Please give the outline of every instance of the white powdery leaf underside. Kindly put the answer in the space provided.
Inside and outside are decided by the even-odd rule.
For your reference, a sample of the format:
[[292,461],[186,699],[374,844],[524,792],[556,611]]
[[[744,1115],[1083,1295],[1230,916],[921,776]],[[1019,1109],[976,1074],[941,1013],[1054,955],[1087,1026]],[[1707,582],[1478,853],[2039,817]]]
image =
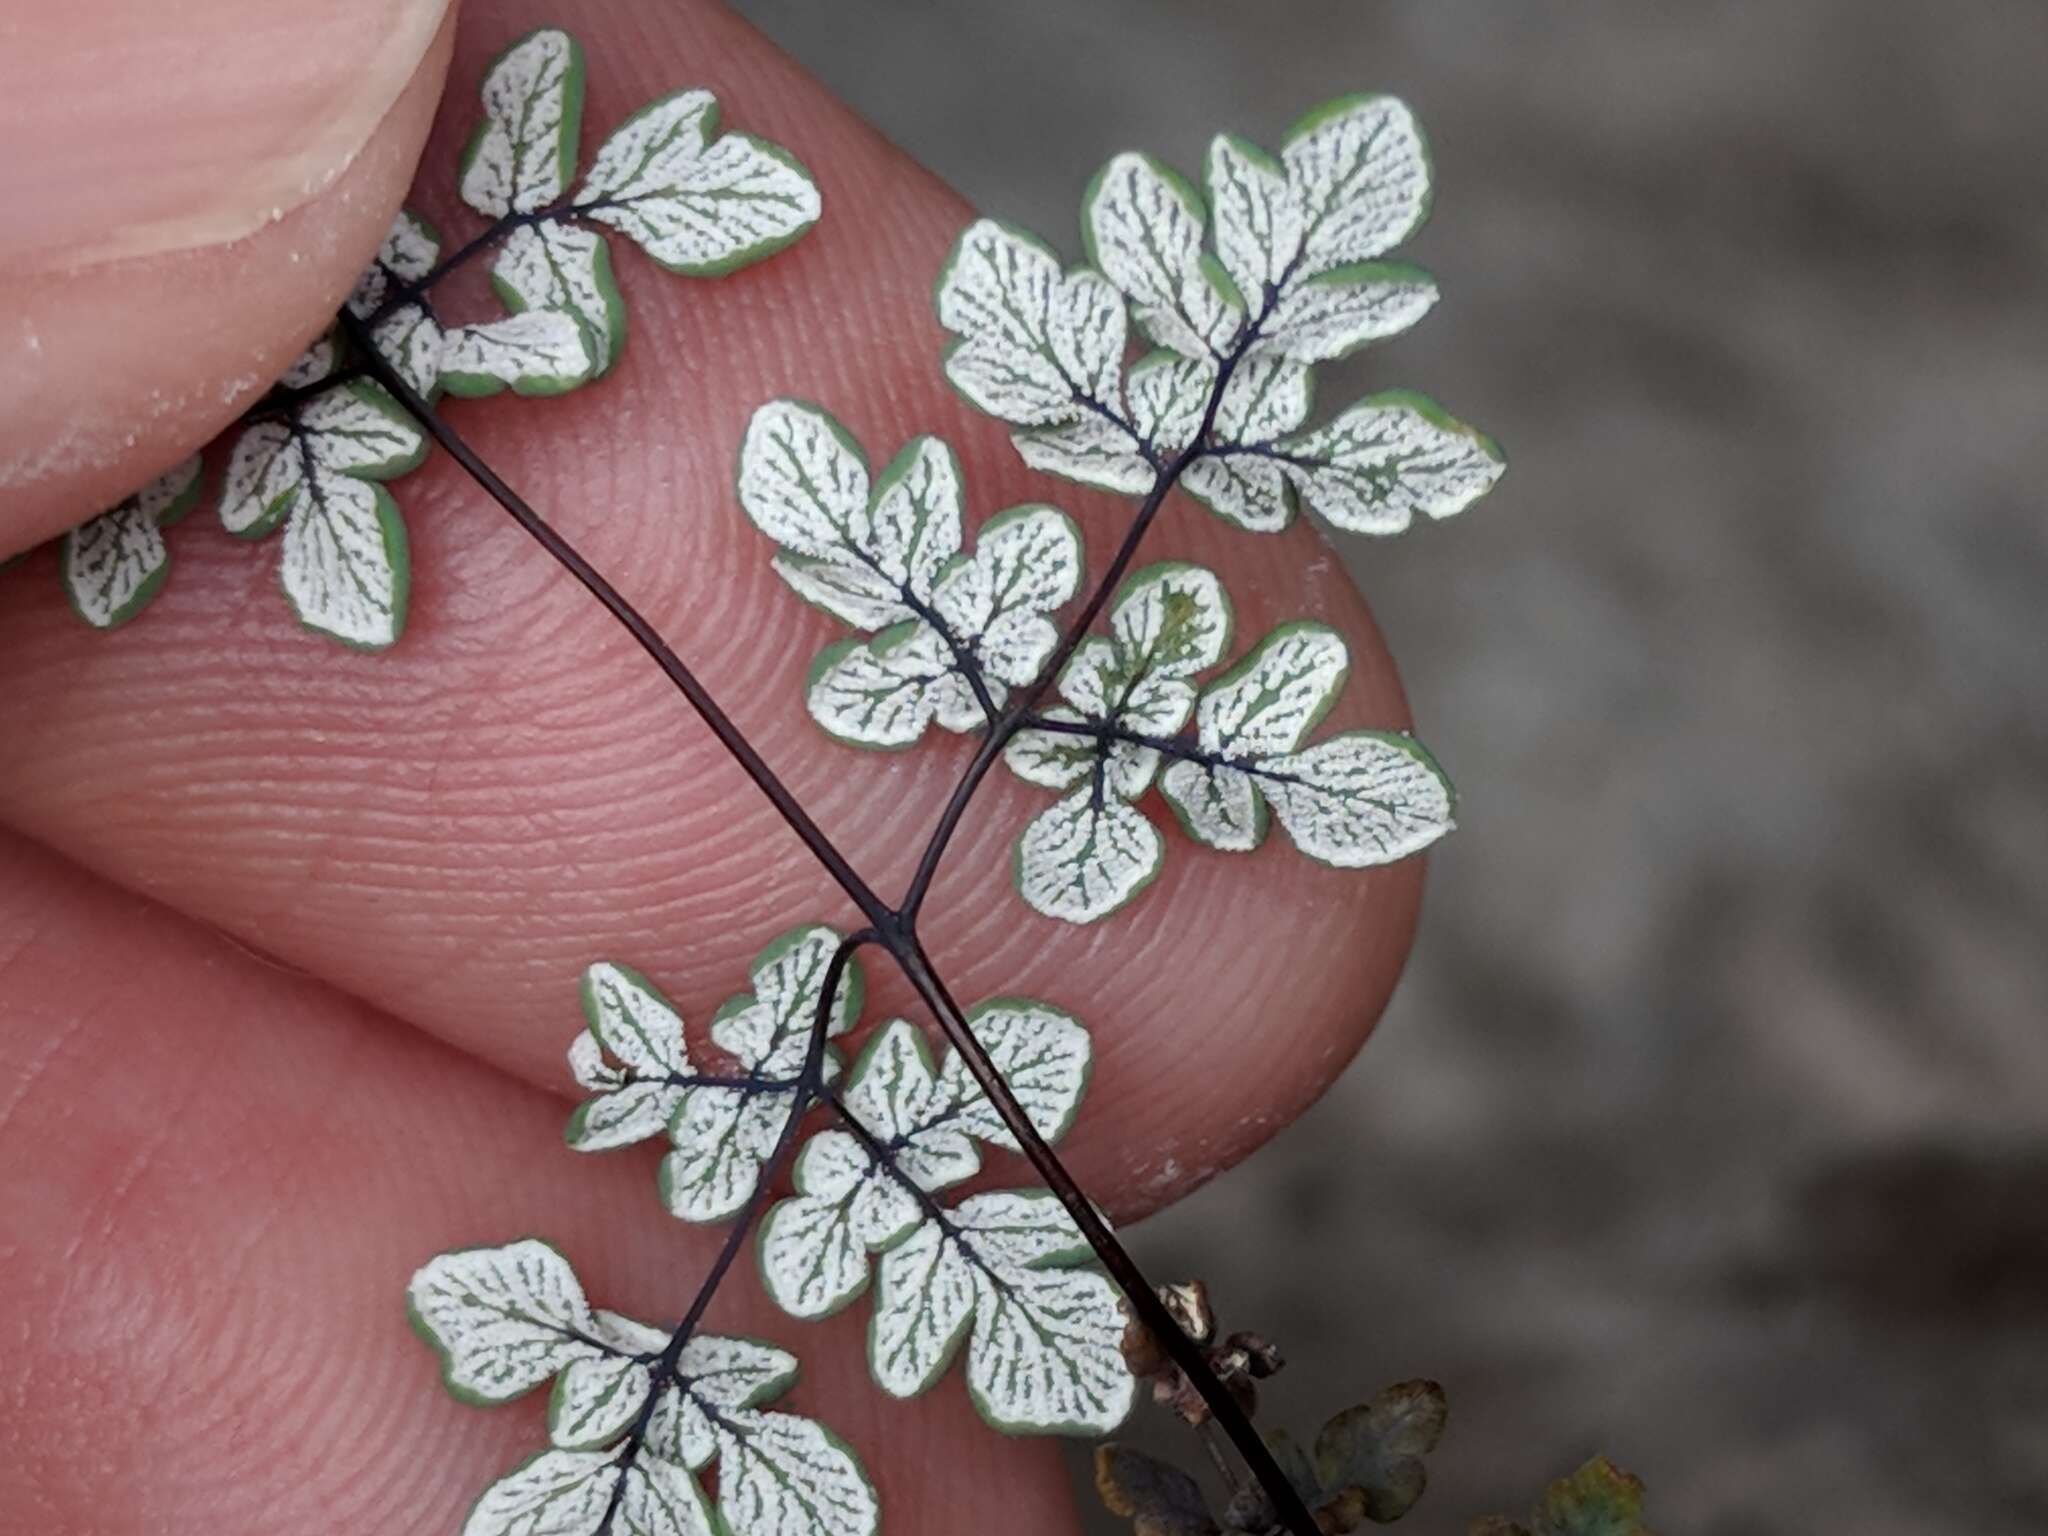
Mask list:
[[646,1455],[622,1467],[609,1450],[581,1451],[549,1450],[532,1458],[486,1490],[466,1520],[462,1536],[595,1536],[607,1526],[618,1536],[716,1536],[713,1517],[693,1479],[682,1468]]
[[1440,296],[1432,278],[1414,268],[1393,264],[1374,264],[1333,270],[1293,282],[1279,295],[1247,355],[1306,363],[1340,358],[1370,342],[1394,336],[1416,325],[1434,306]]
[[463,1250],[440,1255],[417,1271],[408,1290],[408,1304],[416,1326],[441,1352],[448,1388],[466,1400],[501,1403],[532,1389],[575,1360],[593,1352],[586,1342],[598,1326],[573,1271],[560,1252],[547,1243],[530,1239],[496,1248]]
[[442,366],[448,340],[438,319],[422,305],[412,304],[399,307],[377,323],[372,332],[372,342],[380,354],[416,394],[431,402],[440,389]]
[[538,211],[561,199],[573,169],[579,127],[584,66],[580,48],[570,35],[557,29],[544,29],[531,34],[501,54],[488,71],[480,89],[485,115],[465,154],[458,187],[464,202],[490,217]]
[[417,283],[433,270],[440,251],[439,238],[426,221],[410,210],[401,209],[371,265],[365,270],[346,308],[359,319],[370,320],[391,300],[395,305],[375,320],[371,339],[378,352],[419,396],[430,401],[437,395],[446,340],[440,323],[424,302],[396,302],[398,285]]
[[736,1536],[869,1536],[879,1528],[879,1509],[875,1491],[843,1443],[815,1421],[786,1414],[739,1410],[724,1414],[716,1432],[719,1454],[719,1510],[725,1530]]
[[1034,817],[1021,835],[1014,857],[1014,879],[1021,896],[1035,911],[1076,923],[1094,922],[1124,906],[1155,879],[1163,861],[1164,843],[1158,831],[1144,815],[1120,797],[1084,785]]
[[196,455],[173,468],[107,512],[64,534],[60,557],[65,586],[75,611],[95,628],[110,629],[130,621],[155,597],[168,571],[169,555],[161,530],[182,516],[198,495],[201,461]]
[[[525,1461],[485,1490],[463,1528],[467,1536],[594,1536],[606,1530],[625,1536],[874,1536],[880,1518],[875,1494],[850,1447],[810,1419],[760,1408],[786,1391],[798,1372],[794,1356],[758,1341],[696,1334],[682,1345],[671,1373],[662,1365],[670,1335],[617,1313],[592,1311],[567,1261],[548,1244],[530,1239],[495,1248],[443,1253],[416,1272],[407,1294],[414,1325],[442,1356],[447,1384],[456,1395],[472,1402],[505,1402],[556,1376],[547,1411],[551,1448]],[[692,1473],[718,1462],[719,1508],[715,1515]]]
[[820,654],[805,685],[807,707],[826,732],[852,745],[890,749],[912,745],[934,720],[949,730],[967,731],[985,722],[976,680],[998,708],[1010,688],[1031,682],[1059,639],[1050,615],[1078,592],[1085,566],[1078,529],[1058,508],[1042,505],[1011,508],[981,525],[971,556],[962,554],[963,500],[959,464],[949,448],[934,437],[914,439],[872,483],[859,445],[826,413],[802,402],[774,401],[756,411],[741,447],[738,482],[741,505],[758,527],[782,548],[774,567],[802,596],[859,628],[876,630],[868,640],[840,642]]
[[601,149],[579,194],[589,217],[624,232],[664,267],[688,273],[714,276],[787,245],[815,224],[821,208],[818,190],[802,166],[776,146],[739,132],[711,140],[717,105],[707,92],[687,91],[658,100],[624,124]]
[[381,649],[395,643],[401,632],[406,595],[407,544],[404,528],[395,503],[382,486],[347,477],[318,478],[303,505],[286,523],[279,565],[284,590],[303,622],[349,645]]
[[969,1393],[988,1422],[1013,1433],[1108,1434],[1128,1415],[1137,1385],[1120,1353],[1124,1322],[1114,1286],[1098,1272],[1067,1267],[1085,1247],[1067,1215],[1049,1193],[1004,1191],[969,1198],[950,1211],[951,1232],[930,1221],[881,1256],[870,1344],[871,1366],[884,1389],[903,1397],[926,1391],[946,1371],[965,1339]]
[[1013,508],[986,521],[978,532],[973,558],[953,566],[935,585],[932,605],[949,629],[978,655],[985,673],[999,682],[1021,687],[1031,682],[1058,641],[1058,632],[1048,614],[1075,598],[1085,569],[1079,528],[1062,511],[1046,504]]
[[1277,627],[1246,657],[1205,691],[1197,709],[1197,736],[1203,751],[1221,756],[1265,756],[1287,751],[1298,745],[1333,705],[1348,673],[1348,649],[1340,635],[1329,626],[1314,622],[1298,622]]
[[614,363],[622,340],[623,306],[611,269],[608,249],[601,234],[578,225],[553,220],[515,228],[507,237],[492,265],[492,279],[516,311],[555,309],[568,312],[581,321],[591,340],[593,374],[602,374]]
[[[1064,1011],[1030,998],[999,998],[968,1011],[967,1022],[1039,1136],[1055,1143],[1074,1122],[1092,1070],[1092,1044],[1086,1027]],[[955,1107],[956,1125],[969,1136],[1012,1151],[1022,1150],[1015,1137],[973,1077],[965,1059],[955,1051],[948,1056],[939,1084],[939,1099]]]
[[[957,1052],[936,1072],[921,1032],[894,1019],[874,1033],[851,1072],[839,1102],[863,1131],[823,1130],[808,1142],[793,1171],[797,1193],[769,1210],[757,1246],[764,1285],[775,1302],[796,1316],[819,1319],[849,1304],[880,1276],[869,1340],[871,1369],[885,1390],[904,1397],[929,1389],[967,1341],[969,1390],[989,1422],[1018,1433],[1106,1432],[1128,1411],[1133,1383],[1119,1351],[1123,1324],[1113,1285],[1089,1268],[1087,1244],[1049,1191],[1015,1191],[972,1197],[942,1212],[931,1197],[979,1172],[976,1140],[1015,1148],[1011,1134]],[[1003,997],[971,1010],[968,1025],[1040,1134],[1054,1140],[1071,1124],[1086,1086],[1091,1058],[1087,1033],[1073,1017],[1033,999]]]
[[1107,404],[1116,400],[1128,322],[1121,297],[1101,274],[1084,268],[1063,274],[1057,258],[1037,241],[985,218],[963,233],[941,279],[937,299],[940,322],[962,339],[946,356],[947,377],[979,408],[1018,427],[1045,427],[1079,419],[1088,413],[1090,401]]
[[1241,303],[1215,285],[1202,263],[1203,211],[1197,197],[1148,156],[1127,152],[1114,157],[1101,172],[1084,203],[1083,218],[1091,257],[1109,280],[1130,299],[1140,326],[1159,344],[1187,358],[1205,358],[1229,345],[1245,318]]
[[1281,155],[1291,192],[1301,211],[1303,234],[1300,265],[1313,272],[1374,259],[1408,238],[1426,214],[1430,192],[1430,169],[1420,130],[1406,104],[1390,96],[1348,98],[1314,115],[1291,135]]
[[596,365],[596,347],[585,326],[564,310],[531,310],[496,320],[447,330],[436,366],[440,381],[451,393],[468,396],[490,395],[508,387],[523,395],[550,395],[564,392],[589,379]]
[[[691,1062],[681,1017],[649,982],[623,966],[604,961],[586,970],[582,993],[588,1028],[572,1042],[568,1058],[577,1083],[594,1094],[572,1113],[565,1137],[576,1150],[601,1152],[666,1132],[673,1147],[661,1164],[660,1185],[671,1214],[690,1222],[720,1221],[740,1211],[751,1194],[790,1114],[839,934],[825,925],[805,925],[782,934],[756,957],[751,973],[755,990],[729,1000],[712,1021],[711,1042],[729,1063],[700,1068]],[[843,1033],[856,1015],[861,986],[858,965],[849,963],[825,1020],[827,1038]],[[820,1066],[824,1081],[832,1081],[838,1066],[829,1047]]]
[[794,1316],[813,1320],[836,1313],[860,1295],[869,1282],[869,1252],[901,1239],[919,1219],[914,1199],[865,1153],[849,1133],[833,1130],[815,1134],[798,1157],[793,1174],[797,1195],[777,1203],[763,1221],[757,1248],[764,1287],[777,1304]]
[[1206,168],[1218,260],[1258,315],[1260,330],[1250,349],[1307,362],[1340,356],[1362,343],[1399,332],[1418,321],[1436,299],[1434,283],[1415,269],[1369,265],[1413,232],[1428,209],[1429,169],[1420,133],[1406,107],[1391,97],[1361,97],[1334,103],[1298,125],[1277,161],[1243,140],[1221,135],[1212,143]]
[[872,1536],[880,1529],[879,1502],[859,1463],[844,1443],[815,1421],[789,1414],[740,1409],[722,1412],[711,1433],[720,1481],[716,1514],[688,1468],[646,1448],[623,1462],[619,1445],[588,1450],[551,1449],[535,1456],[486,1490],[464,1526],[464,1536],[624,1536]]
[[425,453],[426,439],[395,401],[374,385],[360,382],[328,388],[295,409],[288,420],[261,420],[242,430],[231,453],[218,511],[229,532],[253,538],[284,522],[280,572],[285,593],[302,623],[353,646],[374,649],[394,644],[403,628],[408,578],[407,541],[396,505],[378,483],[413,468]]
[[[1354,97],[1304,118],[1277,157],[1229,135],[1214,140],[1207,164],[1209,206],[1171,170],[1141,153],[1116,155],[1091,185],[1082,213],[1093,269],[1063,272],[1052,253],[1030,237],[984,219],[964,233],[938,287],[939,318],[958,338],[948,356],[948,375],[975,404],[1013,425],[1017,451],[1031,467],[1125,495],[1145,495],[1191,443],[1206,414],[1221,361],[1236,357],[1209,433],[1181,468],[1181,485],[1228,521],[1261,533],[1286,527],[1303,500],[1347,532],[1394,533],[1418,514],[1448,517],[1488,490],[1501,471],[1497,448],[1419,397],[1379,397],[1314,433],[1295,437],[1308,411],[1308,367],[1413,326],[1437,300],[1428,274],[1380,258],[1414,231],[1428,211],[1430,168],[1419,130],[1405,105],[1389,97]],[[1119,378],[1124,304],[1142,329],[1177,359],[1146,358]]]
[[1062,795],[1024,826],[1013,853],[1016,884],[1027,903],[1043,914],[1079,924],[1095,921],[1126,904],[1156,876],[1164,856],[1164,839],[1133,803],[1156,782],[1188,835],[1214,849],[1239,852],[1258,848],[1276,814],[1302,853],[1336,867],[1362,869],[1417,853],[1453,829],[1454,799],[1448,782],[1429,754],[1406,733],[1354,730],[1305,747],[1304,742],[1336,702],[1348,671],[1348,650],[1337,631],[1314,621],[1282,624],[1223,674],[1198,690],[1193,678],[1222,660],[1233,624],[1229,599],[1212,571],[1167,561],[1133,575],[1111,609],[1109,632],[1079,644],[1058,682],[1063,703],[1044,713],[1045,726],[1020,732],[1005,752],[1010,767],[1024,780]]
[[1387,536],[1405,531],[1417,514],[1438,520],[1457,514],[1491,489],[1505,469],[1504,459],[1490,439],[1446,415],[1426,398],[1403,392],[1367,398],[1321,428],[1293,436],[1282,435],[1306,413],[1306,391],[1296,392],[1287,375],[1305,379],[1305,370],[1281,363],[1271,377],[1281,398],[1253,400],[1240,428],[1219,432],[1215,447],[1189,467],[1182,485],[1217,513],[1252,531],[1276,531],[1292,520],[1297,498],[1343,531]]
[[[681,1016],[645,978],[623,966],[601,961],[586,969],[581,992],[593,1040],[631,1071],[658,1075],[688,1073],[691,1069]],[[624,1081],[623,1074],[608,1081]]]
[[958,560],[935,584],[929,607],[943,631],[927,618],[908,621],[864,644],[842,644],[824,653],[806,691],[807,704],[820,725],[836,738],[861,747],[898,748],[914,744],[933,720],[951,731],[970,731],[984,723],[984,712],[970,685],[956,646],[971,658],[994,706],[1000,708],[1010,687],[1029,684],[1057,645],[1059,633],[1049,614],[1072,599],[1080,584],[1083,562],[1078,531],[1065,515],[1050,507],[1012,509],[983,525],[972,559]]
[[1111,396],[1110,409],[1092,410],[1076,420],[1056,426],[1016,432],[1012,440],[1022,458],[1033,467],[1080,483],[1128,495],[1142,495],[1152,488],[1163,468],[1192,442],[1201,424],[1219,370],[1213,361],[1184,359],[1163,351],[1149,355],[1132,368],[1119,396]]
[[1117,671],[1138,678],[1187,679],[1219,663],[1229,643],[1234,621],[1231,603],[1219,579],[1209,569],[1179,562],[1162,562],[1135,575],[1125,586],[1111,612],[1110,631],[1118,653]]
[[418,282],[432,270],[440,254],[439,237],[425,220],[408,209],[401,209],[371,265],[365,270],[347,304],[350,312],[362,319],[376,311],[390,293],[393,279],[406,284]]
[[[716,136],[717,102],[706,90],[680,90],[655,99],[620,125],[599,148],[580,188],[570,194],[580,134],[584,68],[579,45],[559,29],[542,29],[515,43],[492,64],[481,87],[484,115],[465,155],[460,187],[465,200],[487,216],[527,216],[507,234],[493,267],[494,281],[515,312],[558,308],[576,317],[589,335],[592,376],[611,368],[623,342],[624,307],[610,270],[609,251],[592,223],[616,228],[668,269],[700,276],[723,275],[778,251],[808,231],[820,215],[820,194],[805,168],[782,147],[743,133]],[[516,377],[501,363],[486,375],[534,394],[570,387],[565,353]]]
[[[1160,766],[1162,748],[1132,740],[1033,730],[1014,738],[1006,757],[1021,778],[1065,794],[1026,825],[1016,845],[1013,873],[1021,896],[1038,912],[1078,924],[1096,921],[1128,903],[1155,878],[1164,858],[1164,841],[1150,821],[1130,804],[1150,787]],[[1193,676],[1220,661],[1233,627],[1229,600],[1212,571],[1167,561],[1131,577],[1110,612],[1110,635],[1091,637],[1078,647],[1058,681],[1064,703],[1045,718],[1169,742],[1181,733],[1196,704]]]
[[[799,401],[774,400],[755,410],[741,447],[737,486],[741,506],[762,532],[791,554],[900,578],[907,567],[907,552],[901,543],[877,530],[870,510],[871,482],[866,461],[857,443],[828,413]],[[940,554],[941,563],[957,551],[957,541]]]
[[663,1160],[660,1183],[672,1215],[683,1221],[702,1223],[722,1221],[738,1213],[752,1194],[764,1164],[772,1152],[796,1095],[793,1088],[766,1090],[700,1086],[685,1091],[669,1125],[673,1149]]
[[933,601],[936,580],[962,549],[963,492],[958,461],[944,442],[930,436],[912,440],[872,486],[863,454],[847,432],[825,412],[797,401],[773,401],[756,411],[741,448],[739,483],[740,503],[757,526],[783,548],[774,567],[799,594],[857,628],[878,631],[913,618]]
[[1338,527],[1360,533],[1389,534],[1404,531],[1417,513],[1439,520],[1463,510],[1492,487],[1506,467],[1490,439],[1448,419],[1415,396],[1393,396],[1363,401],[1324,427],[1286,443],[1285,471],[1304,500]]
[[1358,868],[1392,862],[1426,848],[1453,829],[1453,800],[1443,775],[1411,739],[1394,733],[1359,732],[1336,736],[1307,749],[1265,762],[1257,783],[1298,848],[1313,859],[1339,867]]
[[1179,760],[1166,767],[1160,786],[1190,835],[1216,849],[1245,852],[1263,841],[1269,806],[1303,853],[1337,867],[1356,868],[1388,863],[1419,851],[1452,830],[1453,803],[1448,783],[1433,761],[1410,737],[1393,732],[1351,731],[1305,748],[1300,745],[1336,700],[1349,664],[1342,638],[1326,626],[1306,623],[1283,626],[1205,692],[1197,709],[1197,745],[1208,761]]

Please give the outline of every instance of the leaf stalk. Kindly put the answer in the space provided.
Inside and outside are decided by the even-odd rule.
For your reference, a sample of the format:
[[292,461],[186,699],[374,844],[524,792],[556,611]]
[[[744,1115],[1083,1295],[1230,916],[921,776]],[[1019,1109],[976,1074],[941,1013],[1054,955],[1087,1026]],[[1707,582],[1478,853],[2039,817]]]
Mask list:
[[[344,311],[340,320],[365,369],[514,521],[579,582],[649,655],[780,816],[862,914],[868,927],[843,944],[832,962],[839,972],[857,947],[871,943],[885,949],[934,1017],[1037,1172],[1079,1229],[1137,1317],[1188,1376],[1293,1536],[1320,1536],[1318,1525],[1245,1412],[1162,1303],[1154,1288],[1037,1129],[968,1025],[917,936],[917,920],[941,860],[977,788],[1063,668],[1135,559],[1139,545],[1183,471],[1200,455],[1241,349],[1222,362],[1200,428],[1186,449],[1160,470],[1103,576],[1034,683],[1020,690],[990,727],[938,820],[903,899],[891,906],[872,889],[658,631],[576,548],[510,486],[380,354],[369,321]],[[796,1127],[818,1091],[829,1003],[838,986],[833,972],[809,1041],[805,1073],[769,1164],[661,1360],[668,1374],[728,1272],[794,1144]],[[636,1448],[646,1432],[648,1409],[627,1444]]]

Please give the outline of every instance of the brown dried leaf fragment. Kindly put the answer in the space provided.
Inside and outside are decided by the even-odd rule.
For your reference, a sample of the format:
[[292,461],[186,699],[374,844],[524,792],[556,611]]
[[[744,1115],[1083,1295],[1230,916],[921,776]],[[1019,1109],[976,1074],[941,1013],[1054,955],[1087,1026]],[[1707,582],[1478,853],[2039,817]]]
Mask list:
[[1219,1536],[1219,1529],[1195,1480],[1179,1469],[1125,1445],[1110,1442],[1097,1448],[1095,1459],[1096,1486],[1103,1503],[1112,1513],[1132,1518],[1134,1536]]
[[[1198,1280],[1158,1287],[1159,1298],[1190,1340],[1202,1348],[1208,1364],[1249,1416],[1257,1413],[1256,1381],[1272,1376],[1285,1365],[1280,1351],[1260,1335],[1242,1330],[1217,1343],[1218,1323],[1205,1283]],[[1122,1347],[1126,1362],[1134,1375],[1151,1382],[1154,1400],[1192,1426],[1200,1427],[1212,1417],[1207,1405],[1158,1340],[1133,1318],[1127,1326]]]

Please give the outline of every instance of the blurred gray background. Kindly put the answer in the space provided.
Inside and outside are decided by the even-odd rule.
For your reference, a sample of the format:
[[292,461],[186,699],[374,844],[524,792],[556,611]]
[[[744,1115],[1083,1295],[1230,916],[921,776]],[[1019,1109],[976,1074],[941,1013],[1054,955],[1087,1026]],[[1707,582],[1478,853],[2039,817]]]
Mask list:
[[1467,518],[1347,552],[1403,661],[1422,729],[1461,784],[1463,830],[1439,857],[1412,971],[1361,1065],[1272,1149],[1138,1234],[1155,1272],[1207,1275],[1232,1321],[1294,1346],[1270,1409],[1301,1426],[1388,1381],[1425,1372],[1448,1384],[1454,1420],[1414,1528],[1451,1533],[1481,1511],[1523,1511],[1542,1482],[1602,1449],[1649,1481],[1655,1525],[1671,1536],[2037,1536],[2048,1528],[2048,291],[2048,5],[1837,0],[1191,3],[1156,0],[955,0],[944,5],[744,0],[740,8],[969,198],[1078,252],[1077,194],[1110,151],[1142,145],[1193,171],[1217,127],[1274,142],[1305,107],[1350,89],[1391,89],[1416,107],[1437,149],[1438,211],[1408,254],[1438,274],[1447,298],[1422,326],[1328,381],[1329,401],[1397,382],[1429,392],[1506,443],[1509,478]]

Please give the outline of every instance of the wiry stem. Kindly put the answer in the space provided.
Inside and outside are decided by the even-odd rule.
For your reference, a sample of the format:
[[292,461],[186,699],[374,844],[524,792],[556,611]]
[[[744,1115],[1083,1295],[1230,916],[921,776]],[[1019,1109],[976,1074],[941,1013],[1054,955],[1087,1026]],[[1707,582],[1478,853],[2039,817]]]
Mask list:
[[1199,427],[1181,453],[1158,469],[1153,487],[1144,498],[1111,563],[1034,682],[1017,693],[991,729],[946,804],[918,864],[899,910],[913,926],[946,850],[981,782],[1059,675],[1125,575],[1166,498],[1188,468],[1202,453],[1224,395],[1242,353],[1241,349],[1222,361]]
[[1144,1275],[1018,1103],[915,939],[910,957],[897,956],[908,980],[929,1008],[1039,1175],[1065,1208],[1123,1294],[1132,1312],[1194,1385],[1244,1461],[1272,1499],[1284,1526],[1301,1536],[1318,1536],[1319,1528],[1249,1418],[1213,1370],[1199,1345],[1181,1328]]
[[1134,557],[1138,545],[1156,515],[1179,472],[1177,467],[1171,480],[1164,473],[1142,505],[1107,574],[1035,683],[1018,693],[989,730],[943,809],[923,852],[899,908],[907,923],[914,926],[945,852],[973,796],[1029,712],[1046,691]]
[[253,421],[269,418],[295,419],[299,408],[317,398],[363,377],[366,370],[358,366],[344,366],[308,384],[289,386],[281,384],[274,386],[245,411],[241,420]]
[[1264,767],[1254,758],[1204,750],[1191,734],[1168,736],[1129,729],[1114,714],[1100,719],[1064,720],[1031,714],[1021,722],[1020,730],[1091,740],[1105,751],[1113,744],[1122,744],[1159,753],[1162,757],[1194,763],[1208,769],[1229,769],[1282,784],[1303,782],[1298,775],[1283,773]]
[[806,1046],[806,1053],[790,1108],[775,1144],[733,1229],[739,1239],[729,1239],[663,1354],[662,1361],[671,1370],[694,1331],[733,1258],[794,1149],[800,1122],[821,1088],[829,1026],[846,968],[860,948],[878,941],[880,936],[874,929],[864,929],[841,940],[829,960]]
[[558,563],[567,569],[635,639],[681,693],[772,806],[878,931],[895,927],[895,913],[870,888],[658,631],[555,529],[506,484],[378,352],[366,322],[344,312],[343,323],[366,368],[493,499]]
[[[946,989],[916,936],[916,914],[961,816],[988,770],[1065,664],[1133,561],[1143,535],[1210,429],[1234,360],[1222,368],[1200,428],[1189,448],[1163,469],[1103,577],[1037,680],[1018,694],[993,725],[948,802],[904,901],[892,908],[872,891],[652,625],[482,459],[377,351],[368,322],[344,312],[342,320],[365,368],[511,517],[588,590],[649,654],[872,926],[872,941],[886,948],[926,1005],[1045,1183],[1074,1221],[1140,1321],[1193,1383],[1294,1536],[1320,1536],[1316,1523],[1249,1419],[1030,1120]],[[664,1359],[679,1353],[756,1219],[771,1177],[765,1173]],[[785,1158],[798,1116],[793,1113],[777,1146],[778,1159]],[[813,1051],[822,1051],[822,1034],[814,1031]]]
[[830,1019],[846,967],[860,948],[878,939],[873,929],[864,929],[842,940],[831,956],[807,1043],[806,1053],[788,1111],[776,1141],[747,1200],[685,1314],[652,1367],[648,1396],[621,1444],[616,1461],[622,1474],[594,1536],[608,1536],[624,1490],[623,1473],[639,1455],[663,1391],[676,1379],[683,1352],[731,1268],[796,1145],[798,1128],[823,1084],[823,1064]]
[[546,207],[525,212],[508,212],[495,220],[417,278],[407,280],[391,274],[386,295],[365,319],[371,328],[405,305],[422,302],[434,287],[501,242],[516,229],[563,222],[583,222],[591,213],[610,208],[627,206],[642,199],[606,197],[579,203],[564,198]]

